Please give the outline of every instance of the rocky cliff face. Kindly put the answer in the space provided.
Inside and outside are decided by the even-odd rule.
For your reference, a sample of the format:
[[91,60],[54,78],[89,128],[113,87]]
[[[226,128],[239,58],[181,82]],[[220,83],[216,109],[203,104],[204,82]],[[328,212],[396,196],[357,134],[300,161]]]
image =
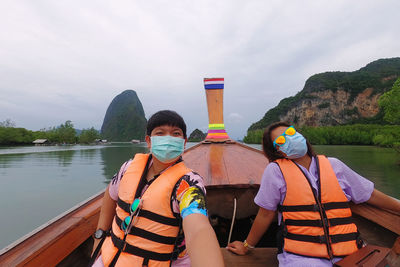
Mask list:
[[130,141],[133,139],[140,140],[144,140],[146,125],[147,121],[144,112],[143,107],[135,91],[131,90],[126,90],[114,98],[108,108],[101,128],[101,134],[103,139],[107,139],[109,141]]
[[195,129],[190,135],[188,139],[189,142],[199,142],[205,139],[206,135],[205,133],[204,133],[200,130],[199,129]]
[[337,125],[360,121],[364,119],[369,119],[377,117],[380,113],[378,102],[379,97],[386,91],[390,89],[396,80],[400,75],[400,58],[393,58],[391,59],[383,59],[375,61],[357,71],[351,72],[329,72],[314,75],[307,80],[303,90],[293,97],[285,98],[274,108],[269,110],[261,120],[250,126],[249,130],[261,129],[276,121],[286,121],[294,123],[298,125],[318,126]]
[[297,105],[280,116],[278,120],[294,122],[299,125],[317,126],[320,125],[337,125],[344,124],[349,121],[356,120],[359,118],[368,118],[376,116],[379,111],[377,100],[381,94],[373,94],[373,88],[366,88],[364,91],[357,95],[356,99],[350,100],[350,93],[343,90],[338,90],[334,92],[330,90],[318,92],[309,93],[310,98],[302,100]]

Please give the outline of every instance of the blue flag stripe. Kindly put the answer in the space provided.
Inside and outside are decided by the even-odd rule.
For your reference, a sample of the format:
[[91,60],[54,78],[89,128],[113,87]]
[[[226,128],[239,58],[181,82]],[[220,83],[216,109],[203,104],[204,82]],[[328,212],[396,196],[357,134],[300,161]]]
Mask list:
[[207,84],[209,85],[205,85],[205,89],[224,89],[224,84]]

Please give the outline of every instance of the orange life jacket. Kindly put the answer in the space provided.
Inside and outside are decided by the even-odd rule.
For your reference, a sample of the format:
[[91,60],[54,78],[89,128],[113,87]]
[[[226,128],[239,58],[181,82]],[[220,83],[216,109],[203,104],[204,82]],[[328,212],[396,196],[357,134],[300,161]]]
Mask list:
[[335,256],[342,257],[350,254],[358,250],[357,242],[359,235],[356,225],[353,223],[351,211],[348,204],[348,200],[340,186],[336,176],[328,159],[324,156],[316,156],[319,179],[319,194],[313,189],[310,182],[299,166],[291,160],[285,159],[280,159],[276,160],[281,170],[286,183],[287,190],[285,198],[279,209],[282,214],[282,224],[281,241],[283,235],[283,249],[288,252],[306,256],[325,258],[330,259]]
[[191,171],[181,162],[175,164],[167,169],[151,183],[142,196],[142,204],[138,214],[137,220],[126,237],[121,225],[126,216],[130,216],[130,207],[136,197],[141,195],[137,192],[139,183],[148,165],[149,158],[149,154],[136,154],[134,158],[120,182],[116,210],[116,214],[113,220],[111,231],[111,236],[107,237],[103,244],[101,253],[103,262],[105,266],[113,265],[118,266],[170,266],[170,264],[177,241],[177,237],[180,229],[180,220],[174,215],[171,205],[171,196],[174,186],[182,176]]

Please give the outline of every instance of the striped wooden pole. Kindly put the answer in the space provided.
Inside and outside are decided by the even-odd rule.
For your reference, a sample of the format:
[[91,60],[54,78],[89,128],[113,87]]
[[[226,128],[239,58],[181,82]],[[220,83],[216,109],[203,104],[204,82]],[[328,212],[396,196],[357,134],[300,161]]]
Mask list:
[[204,83],[206,94],[208,111],[209,121],[209,127],[208,132],[206,137],[206,141],[217,142],[222,142],[226,141],[230,139],[225,129],[223,117],[223,96],[224,82],[224,78],[204,78]]

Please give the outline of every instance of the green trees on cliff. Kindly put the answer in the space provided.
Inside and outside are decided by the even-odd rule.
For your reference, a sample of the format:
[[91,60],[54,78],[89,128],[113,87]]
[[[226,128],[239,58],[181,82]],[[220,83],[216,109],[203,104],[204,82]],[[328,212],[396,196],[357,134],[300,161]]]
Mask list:
[[263,129],[259,129],[255,130],[248,130],[247,134],[243,139],[243,140],[245,143],[254,144],[261,144],[262,142],[262,138],[264,131]]
[[190,135],[188,138],[188,141],[191,142],[199,142],[204,140],[206,136],[207,135],[200,130],[196,128]]
[[390,91],[386,92],[379,98],[378,102],[380,107],[383,108],[384,112],[384,120],[390,123],[395,124],[400,124],[400,78],[398,78]]
[[[384,125],[362,124],[355,124],[353,125],[331,126],[309,127],[308,126],[298,127],[298,130],[314,145],[374,145],[391,147],[400,144],[400,125]],[[263,130],[257,130],[255,131],[248,131],[248,135],[244,138],[244,142],[249,143],[261,143],[262,141]]]
[[130,141],[133,139],[140,140],[144,140],[147,122],[143,107],[135,91],[133,90],[126,90],[115,97],[112,101],[107,109],[101,129],[101,134],[103,138],[112,141]]
[[299,130],[312,144],[319,145],[367,145],[390,146],[395,145],[400,139],[400,125],[383,125],[361,124],[356,124],[352,125],[333,126],[315,127],[300,127]]

